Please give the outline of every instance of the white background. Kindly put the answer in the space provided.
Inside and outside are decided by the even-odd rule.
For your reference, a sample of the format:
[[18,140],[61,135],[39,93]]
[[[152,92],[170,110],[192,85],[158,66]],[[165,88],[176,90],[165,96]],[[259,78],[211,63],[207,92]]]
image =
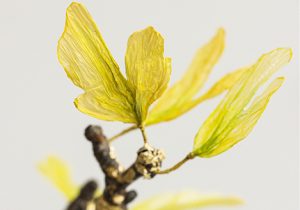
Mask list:
[[[133,32],[152,24],[165,38],[165,54],[173,58],[173,71],[171,83],[179,79],[191,60],[196,49],[211,38],[219,26],[223,26],[227,33],[225,52],[206,85],[206,89],[227,72],[252,63],[263,53],[278,47],[293,47],[294,57],[291,63],[277,74],[288,78],[282,88],[275,94],[261,119],[254,130],[246,139],[224,154],[210,159],[196,159],[188,163],[178,171],[166,176],[159,176],[150,181],[139,180],[131,187],[139,192],[139,200],[161,192],[176,191],[184,189],[194,189],[202,193],[217,192],[228,195],[238,195],[247,203],[243,206],[227,209],[255,210],[299,210],[298,201],[298,105],[298,15],[299,9],[296,0],[250,0],[246,1],[234,0],[191,0],[187,1],[171,0],[126,0],[99,0],[97,1],[82,1],[89,10],[97,23],[113,55],[122,68],[124,67],[124,55],[128,36]],[[0,15],[0,89],[1,93],[0,126],[0,210],[36,210],[40,209],[49,210],[63,209],[66,200],[36,171],[36,164],[50,154],[57,154],[70,164],[75,179],[79,184],[92,177],[97,178],[101,184],[103,176],[92,156],[90,146],[83,137],[83,130],[89,124],[101,124],[109,137],[127,126],[120,123],[109,123],[96,120],[77,111],[73,105],[73,99],[82,92],[70,82],[58,62],[56,55],[56,45],[64,26],[66,8],[71,1],[54,0],[48,1],[35,0],[21,1],[14,0],[6,1],[1,0]],[[168,156],[163,166],[169,166],[176,162],[191,150],[194,136],[203,121],[218,103],[220,97],[199,106],[179,119],[166,124],[157,125],[148,129],[149,141],[155,146],[164,149]],[[115,145],[120,158],[126,166],[135,159],[135,152],[142,144],[141,136],[137,131],[119,140]]]

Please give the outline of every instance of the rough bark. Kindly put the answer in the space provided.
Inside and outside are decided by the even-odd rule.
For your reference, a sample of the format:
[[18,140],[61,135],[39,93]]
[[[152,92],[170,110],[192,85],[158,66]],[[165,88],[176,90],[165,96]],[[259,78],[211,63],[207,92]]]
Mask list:
[[81,188],[79,195],[71,202],[67,208],[67,210],[86,210],[88,206],[93,200],[94,195],[97,189],[97,183],[93,180],[92,180],[88,182]]
[[[102,195],[95,200],[96,210],[127,210],[127,204],[134,200],[137,195],[136,191],[132,190],[128,191],[127,187],[136,180],[141,177],[150,178],[154,177],[156,173],[155,172],[159,170],[164,156],[160,150],[154,148],[147,144],[144,145],[137,153],[137,158],[133,164],[125,170],[124,169],[117,160],[113,150],[103,132],[101,127],[97,126],[88,126],[85,131],[85,135],[92,145],[94,155],[102,170],[105,176],[105,187]],[[75,210],[75,209],[67,209],[70,210]]]

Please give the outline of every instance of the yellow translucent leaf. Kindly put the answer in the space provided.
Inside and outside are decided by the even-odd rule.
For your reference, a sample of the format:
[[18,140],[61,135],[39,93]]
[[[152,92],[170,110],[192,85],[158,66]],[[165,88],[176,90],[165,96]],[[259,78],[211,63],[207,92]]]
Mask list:
[[199,104],[205,101],[213,98],[223,93],[229,89],[237,82],[240,77],[247,69],[248,68],[242,68],[229,73],[223,77],[217,82],[204,94],[197,98],[185,103],[185,104],[180,107],[177,107],[177,109],[171,112],[170,111],[168,115],[164,115],[164,113],[160,113],[160,115],[151,115],[150,111],[149,117],[146,121],[148,125],[154,124],[160,122],[161,119],[164,119],[166,121],[172,120],[181,115],[187,112],[195,107]]
[[[73,3],[67,8],[65,29],[58,43],[57,52],[59,61],[64,68],[68,76],[74,84],[87,92],[76,100],[76,105],[79,110],[94,117],[101,119],[114,121],[115,120],[126,122],[135,122],[136,118],[133,106],[134,102],[133,95],[127,82],[121,73],[117,64],[108,49],[97,27],[92,18],[84,6],[78,3]],[[89,96],[93,94],[99,96],[96,103]],[[115,107],[117,103],[121,107]],[[110,107],[109,105],[112,100],[113,100]]]
[[187,210],[200,209],[208,207],[219,206],[232,206],[242,204],[243,202],[242,200],[236,197],[229,196],[213,195],[202,195],[193,191],[183,191],[185,192],[174,193],[170,193],[158,195],[146,200],[139,203],[132,208],[132,210]]
[[219,154],[227,150],[237,143],[245,138],[252,130],[263,113],[271,97],[280,87],[284,81],[284,78],[278,78],[274,80],[264,92],[263,94],[256,98],[249,108],[245,110],[235,119],[230,122],[230,123],[218,138],[220,139],[217,147],[213,150],[203,153],[199,156],[207,157],[211,157]]
[[125,59],[126,65],[126,72],[129,83],[134,93],[135,101],[135,109],[139,122],[142,123],[146,118],[149,106],[158,98],[162,95],[168,84],[171,71],[171,58],[164,58],[164,39],[152,26],[145,29],[134,33],[129,37]]
[[150,112],[146,123],[148,125],[170,120],[175,118],[189,110],[183,107],[194,99],[196,95],[203,86],[207,80],[214,66],[218,60],[222,53],[224,48],[224,43],[225,33],[223,29],[219,29],[217,33],[210,42],[198,50],[191,64],[182,78],[163,94],[161,98],[157,102],[153,108]]
[[90,90],[81,95],[75,99],[74,103],[77,108],[82,112],[91,116],[102,120],[113,121],[119,121],[127,123],[132,123],[136,122],[136,117],[135,112],[130,104],[126,104],[127,101],[125,100],[121,102],[120,98],[116,95],[110,93],[102,89],[102,87],[98,87]]
[[78,3],[73,3],[67,8],[65,29],[58,43],[58,57],[66,72],[74,84],[86,90],[97,87],[103,83],[114,83],[115,78],[122,86],[125,80],[119,71],[119,68],[109,51],[97,27],[92,18],[84,6]]
[[[242,139],[246,137],[253,127],[260,116],[268,101],[272,94],[279,88],[281,79],[272,84],[263,96],[264,96],[264,103],[260,103],[261,112],[254,121],[245,118],[243,122],[239,121],[239,123],[235,124],[236,120],[240,119],[245,112],[244,111],[256,92],[276,71],[289,62],[292,56],[292,53],[290,49],[285,49],[281,48],[272,51],[262,56],[257,63],[244,72],[238,81],[230,90],[218,106],[207,119],[199,130],[195,138],[193,153],[196,155],[203,157],[210,157],[210,154],[219,154],[229,148]],[[229,136],[232,143],[228,143],[229,140],[227,138],[230,130],[233,130],[240,125],[248,122],[249,124],[244,126],[252,126],[249,132],[239,133],[234,139]],[[230,144],[230,147],[226,147],[226,149],[221,149],[225,141],[225,145]],[[214,151],[219,151],[218,153],[214,153]]]
[[79,186],[74,183],[71,177],[70,172],[68,167],[64,162],[57,158],[52,156],[49,156],[46,160],[38,164],[38,168],[41,173],[52,182],[52,183],[59,191],[63,193],[65,197],[69,200],[73,200],[77,195],[79,192]]
[[248,68],[242,68],[240,69],[239,69],[227,74],[223,77],[210,88],[205,94],[194,100],[193,99],[192,105],[196,105],[202,102],[202,101],[210,99],[215,97],[221,94],[232,87],[238,80],[241,76]]

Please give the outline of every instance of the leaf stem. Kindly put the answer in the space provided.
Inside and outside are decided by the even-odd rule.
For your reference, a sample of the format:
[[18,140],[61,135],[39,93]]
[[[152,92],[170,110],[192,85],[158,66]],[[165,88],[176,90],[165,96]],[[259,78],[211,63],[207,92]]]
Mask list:
[[115,135],[109,139],[108,138],[109,143],[113,142],[113,141],[122,136],[130,132],[131,131],[136,129],[138,127],[135,125],[132,126],[126,129]]
[[193,159],[195,156],[194,154],[190,153],[188,153],[183,159],[173,166],[167,169],[156,172],[156,174],[167,174],[178,169],[179,168],[185,163],[189,160]]
[[146,134],[144,126],[140,126],[139,128],[140,128],[143,138],[144,142],[144,144],[147,144],[148,143],[148,139]]

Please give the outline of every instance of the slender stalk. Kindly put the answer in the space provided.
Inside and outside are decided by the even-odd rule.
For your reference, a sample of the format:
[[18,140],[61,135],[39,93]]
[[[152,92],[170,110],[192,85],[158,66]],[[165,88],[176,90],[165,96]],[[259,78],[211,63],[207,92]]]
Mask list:
[[190,153],[187,155],[180,161],[173,166],[167,169],[156,172],[156,174],[167,174],[178,169],[179,168],[185,163],[189,160],[193,159],[195,156],[191,153]]
[[147,136],[145,130],[144,126],[141,126],[140,129],[143,137],[144,143],[145,144],[149,143],[148,142]]
[[118,138],[128,133],[133,130],[137,129],[137,126],[135,125],[132,126],[124,130],[119,133],[108,139],[108,143],[109,141],[110,143],[117,139]]

